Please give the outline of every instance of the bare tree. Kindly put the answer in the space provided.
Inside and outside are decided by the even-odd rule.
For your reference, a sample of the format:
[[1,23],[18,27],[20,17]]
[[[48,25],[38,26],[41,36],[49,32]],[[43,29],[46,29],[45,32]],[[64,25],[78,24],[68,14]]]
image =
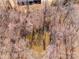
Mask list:
[[27,18],[29,15],[29,11],[30,13],[29,8],[29,0],[26,1],[27,7]]

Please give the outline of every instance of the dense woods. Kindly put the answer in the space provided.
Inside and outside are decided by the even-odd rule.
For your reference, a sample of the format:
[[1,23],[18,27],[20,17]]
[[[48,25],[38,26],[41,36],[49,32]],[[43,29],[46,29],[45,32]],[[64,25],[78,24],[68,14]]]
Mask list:
[[[77,0],[52,0],[52,1],[49,6],[48,1],[48,0],[45,1],[44,4],[34,4],[30,5],[27,1],[27,4],[22,6],[19,6],[19,5],[14,8],[12,6],[9,1],[10,0],[0,0],[0,59],[79,59],[79,1]],[[17,11],[20,10],[21,8],[21,11]],[[30,0],[26,0],[28,1]]]

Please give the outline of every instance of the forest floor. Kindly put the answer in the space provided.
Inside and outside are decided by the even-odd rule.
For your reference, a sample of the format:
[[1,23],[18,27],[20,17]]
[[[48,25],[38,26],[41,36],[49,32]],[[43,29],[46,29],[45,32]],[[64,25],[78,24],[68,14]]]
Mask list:
[[[17,11],[12,9],[8,10],[6,10],[0,9],[0,59],[68,59],[66,58],[71,59],[79,59],[79,5],[77,4],[73,4],[70,6],[63,7],[61,6],[58,10],[58,7],[56,6],[51,7],[53,6],[48,7],[50,6],[48,6],[46,10],[46,15],[44,15],[44,10],[46,9],[41,9],[42,7],[38,7],[41,5],[35,6],[31,6],[29,7],[33,9],[29,9],[29,11],[32,10],[36,10],[38,11],[34,11],[30,12],[28,16],[24,13],[18,12]],[[43,29],[43,25],[45,24],[45,29]],[[47,22],[44,22],[44,18],[45,20]],[[50,38],[52,39],[50,43]],[[39,8],[40,8],[40,10],[38,10]],[[46,29],[50,28],[49,29],[49,30]],[[65,41],[66,39],[66,43]]]

